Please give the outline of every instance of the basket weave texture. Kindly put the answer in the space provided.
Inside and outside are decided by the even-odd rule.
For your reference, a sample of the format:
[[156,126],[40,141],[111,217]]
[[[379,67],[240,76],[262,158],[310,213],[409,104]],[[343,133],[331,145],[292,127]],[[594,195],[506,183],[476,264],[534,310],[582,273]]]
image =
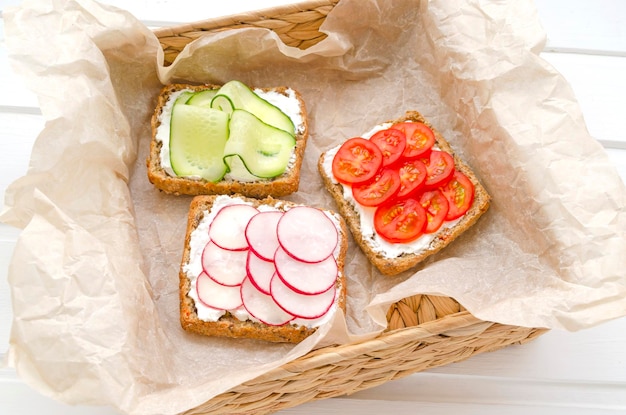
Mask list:
[[308,2],[284,6],[232,16],[228,16],[175,26],[156,29],[154,32],[159,39],[164,52],[165,65],[170,65],[187,44],[200,37],[207,31],[215,32],[223,30],[256,27],[273,30],[286,45],[305,49],[323,40],[327,36],[320,32],[319,28],[328,14],[338,2],[338,0],[315,0]]
[[[480,353],[497,350],[510,345],[527,343],[548,330],[514,326],[480,320],[468,312],[453,298],[428,295],[415,295],[392,304],[387,313],[388,328],[374,339],[352,344],[325,347],[311,352],[306,355],[219,395],[184,414],[267,414],[314,400],[346,395],[424,370],[461,361]],[[154,30],[164,50],[166,65],[171,64],[188,43],[209,32],[250,27],[265,28],[275,31],[286,45],[305,49],[324,39],[326,35],[319,32],[320,25],[339,0],[315,0],[297,4]]]

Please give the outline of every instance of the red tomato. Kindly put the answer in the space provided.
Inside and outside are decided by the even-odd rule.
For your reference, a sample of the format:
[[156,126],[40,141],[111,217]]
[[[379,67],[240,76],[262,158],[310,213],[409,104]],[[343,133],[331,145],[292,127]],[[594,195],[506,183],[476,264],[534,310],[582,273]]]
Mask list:
[[378,207],[375,212],[374,217],[374,226],[377,233],[385,240],[392,243],[408,243],[420,237],[423,233],[426,222],[426,213],[424,209],[418,201],[412,198],[402,199],[393,200]]
[[406,145],[406,139],[404,134],[402,131],[395,129],[386,129],[375,133],[369,140],[373,142],[377,145],[382,152],[383,156],[383,166],[387,166],[396,162],[401,157]]
[[409,158],[414,158],[422,156],[428,153],[431,149],[435,142],[435,136],[433,131],[426,125],[420,122],[409,122],[405,122],[394,124],[391,128],[400,130],[405,133],[406,139],[406,146],[402,156]]
[[360,204],[364,206],[378,206],[397,194],[400,188],[400,176],[396,170],[389,168],[384,168],[372,180],[362,184],[352,186],[352,193],[355,200]]
[[415,159],[407,160],[400,165],[398,170],[401,183],[400,189],[398,193],[398,197],[404,197],[408,196],[417,190],[421,188],[425,181],[427,176],[427,171],[426,167],[422,161]]
[[356,137],[350,139],[343,143],[333,159],[332,166],[332,171],[336,179],[340,182],[346,184],[362,183],[371,179],[375,176],[382,164],[383,156],[379,148],[371,141],[360,137]]
[[473,201],[474,195],[474,184],[463,173],[455,170],[453,177],[442,189],[443,193],[448,200],[449,204],[449,209],[445,220],[453,220],[463,215],[470,207]]
[[445,219],[448,212],[449,206],[448,200],[440,190],[436,189],[431,191],[427,191],[422,194],[419,201],[426,211],[427,221],[424,233],[432,233],[437,231],[440,227]]
[[452,176],[455,170],[454,158],[448,153],[443,151],[433,150],[425,163],[427,168],[427,177],[425,183],[426,188],[436,188],[446,184]]

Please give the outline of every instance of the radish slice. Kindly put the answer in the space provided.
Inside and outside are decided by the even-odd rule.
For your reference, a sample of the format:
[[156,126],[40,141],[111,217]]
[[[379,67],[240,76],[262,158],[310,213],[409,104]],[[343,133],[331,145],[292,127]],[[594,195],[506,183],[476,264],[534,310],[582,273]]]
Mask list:
[[338,232],[332,220],[322,211],[316,208],[301,206],[297,206],[285,212],[279,222],[277,228],[277,234],[280,245],[288,254],[301,261],[312,263],[322,261],[332,255],[338,243]]
[[335,300],[336,294],[336,289],[334,285],[327,291],[323,293],[315,295],[307,295],[298,293],[292,290],[276,275],[271,282],[271,293],[274,300],[284,311],[297,317],[308,319],[315,319],[321,317],[328,312]]
[[299,261],[291,256],[282,249],[278,249],[275,256],[274,261],[276,270],[279,276],[286,285],[293,290],[302,294],[320,294],[330,289],[337,279],[338,269],[336,261],[332,255],[328,257],[320,262],[310,263]]
[[247,275],[246,267],[248,251],[235,251],[221,248],[211,240],[205,247],[202,254],[202,263],[203,271],[212,279],[219,284],[227,286],[239,286]]
[[275,266],[273,261],[267,261],[259,257],[252,250],[248,251],[246,268],[247,274],[251,281],[256,287],[259,290],[265,294],[270,295],[270,282],[276,270]]
[[212,279],[203,271],[198,277],[196,281],[196,290],[199,300],[208,307],[221,310],[227,310],[234,309],[242,305],[242,301],[239,286],[231,287],[219,284]]
[[245,237],[245,229],[252,217],[258,213],[258,210],[252,206],[244,204],[237,204],[223,207],[215,216],[209,227],[209,237],[215,244],[224,249],[233,250],[244,250],[248,248],[248,244]]
[[286,312],[278,306],[271,296],[263,293],[256,288],[249,278],[246,278],[241,286],[241,296],[243,304],[248,313],[265,324],[272,326],[278,326],[286,324],[296,317]]
[[267,211],[259,213],[250,219],[245,231],[245,236],[250,249],[256,253],[260,257],[268,261],[272,261],[275,252],[279,245],[278,239],[276,233],[277,224],[283,215],[283,212],[275,211]]

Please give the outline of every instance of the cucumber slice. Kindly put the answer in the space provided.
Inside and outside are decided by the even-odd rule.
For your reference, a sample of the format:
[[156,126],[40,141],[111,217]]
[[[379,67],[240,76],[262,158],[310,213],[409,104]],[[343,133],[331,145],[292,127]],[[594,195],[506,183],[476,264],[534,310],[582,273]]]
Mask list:
[[224,148],[228,138],[228,114],[211,108],[191,105],[175,105],[172,110],[170,129],[170,159],[172,168],[177,176],[197,176],[210,181],[220,181],[226,172],[226,166],[223,160]]
[[184,90],[186,91],[181,92],[178,96],[174,102],[173,106],[186,104],[192,98],[194,94],[194,92],[188,90]]
[[258,177],[249,172],[245,164],[239,155],[230,155],[232,156],[225,157],[224,160],[228,167],[228,177],[233,180],[241,182],[254,182],[262,179]]
[[239,157],[245,166],[248,172],[260,178],[271,178],[282,174],[288,166],[296,141],[291,134],[267,124],[248,111],[236,109],[232,113],[230,121],[230,134],[224,150],[224,161],[232,165],[237,162],[232,157]]
[[208,89],[206,90],[202,90],[194,93],[190,99],[185,103],[189,105],[201,106],[205,106],[210,107],[212,99],[214,98],[217,93],[218,89]]
[[218,94],[227,96],[232,103],[235,109],[241,109],[250,112],[265,123],[287,132],[295,137],[295,127],[293,121],[277,107],[262,98],[253,91],[247,86],[239,81],[232,80],[226,83],[219,89]]
[[214,96],[211,102],[211,107],[218,110],[224,111],[230,115],[233,111],[235,109],[233,103],[227,95],[218,94]]

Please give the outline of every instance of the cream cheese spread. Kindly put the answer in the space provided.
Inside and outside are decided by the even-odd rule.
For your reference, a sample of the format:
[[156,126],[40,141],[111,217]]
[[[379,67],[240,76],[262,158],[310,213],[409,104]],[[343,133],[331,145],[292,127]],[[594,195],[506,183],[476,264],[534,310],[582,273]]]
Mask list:
[[[178,177],[172,168],[170,158],[170,128],[172,107],[180,94],[186,91],[192,91],[189,89],[183,89],[171,93],[159,116],[159,125],[157,129],[155,137],[156,141],[161,143],[160,156],[160,162],[161,166],[167,174],[173,177]],[[304,132],[305,126],[299,101],[294,90],[290,88],[285,91],[287,95],[272,91],[263,91],[259,89],[254,90],[255,93],[268,102],[278,108],[294,122],[296,135]],[[295,151],[293,151],[287,170],[291,168],[295,162]],[[254,181],[263,180],[250,174],[249,181]],[[195,176],[186,176],[186,178],[199,180],[202,178]],[[224,177],[225,181],[230,179],[228,174]]]
[[[368,241],[373,250],[381,254],[386,258],[396,258],[404,254],[418,253],[427,249],[436,237],[447,229],[454,227],[460,220],[461,218],[451,221],[444,221],[442,225],[437,232],[430,234],[424,234],[416,240],[409,243],[391,243],[385,240],[378,235],[374,228],[374,214],[377,207],[368,207],[360,205],[353,197],[351,186],[339,183],[335,178],[332,172],[332,162],[334,157],[341,146],[339,145],[330,149],[325,153],[323,167],[325,173],[331,180],[335,184],[341,184],[343,191],[343,196],[358,214],[360,219],[360,228],[364,239]],[[369,131],[361,135],[361,137],[368,139],[377,132],[391,127],[392,123],[384,123],[376,126]],[[434,149],[438,149],[435,145]]]
[[[188,296],[194,300],[198,317],[200,320],[212,322],[216,321],[226,313],[226,310],[220,310],[206,306],[202,303],[198,297],[196,285],[197,279],[203,270],[202,265],[202,253],[205,247],[210,240],[209,235],[209,226],[219,211],[224,207],[236,204],[252,204],[239,198],[223,195],[216,198],[210,211],[205,211],[203,217],[196,228],[192,232],[190,236],[189,249],[189,262],[183,265],[183,271],[190,281],[191,285]],[[321,326],[331,319],[337,307],[337,298],[336,298],[331,308],[325,315],[318,319],[295,319],[290,324],[311,328]],[[233,310],[228,310],[231,314],[241,321],[249,320],[256,322],[260,322],[249,314],[245,308],[242,306]],[[277,211],[279,206],[260,205],[256,208],[261,212],[266,211]],[[326,213],[338,229],[340,229],[340,225],[335,217]],[[340,248],[338,245],[334,254],[336,258]],[[339,290],[337,290],[337,297],[339,296]]]

